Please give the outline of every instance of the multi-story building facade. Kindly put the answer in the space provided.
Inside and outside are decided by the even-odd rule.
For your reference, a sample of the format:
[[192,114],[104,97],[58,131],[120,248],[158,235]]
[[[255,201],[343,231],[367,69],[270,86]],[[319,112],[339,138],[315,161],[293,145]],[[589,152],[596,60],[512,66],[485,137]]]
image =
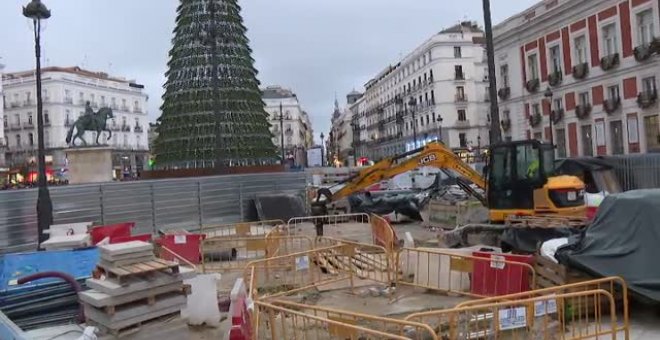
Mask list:
[[[284,134],[284,141],[285,157],[294,159],[294,165],[301,166],[306,166],[306,152],[313,144],[313,132],[311,122],[308,114],[303,109],[295,93],[288,89],[278,86],[268,86],[262,90],[262,98],[265,104],[265,109],[270,117],[271,131],[273,135],[273,142],[279,149],[281,148],[282,130]],[[283,130],[280,129],[282,124]]]
[[[331,121],[331,129],[328,138],[328,154],[329,164],[340,166],[354,166],[355,162],[353,118],[353,111],[348,107],[340,108],[338,101],[335,99],[335,107]],[[361,97],[361,93],[354,91],[347,95],[347,105],[354,105]]]
[[[110,76],[102,72],[92,72],[76,67],[50,67],[42,69],[43,86],[42,91],[44,127],[44,139],[46,150],[46,160],[49,171],[67,169],[66,151],[68,146],[65,140],[67,133],[75,121],[85,113],[85,103],[89,102],[94,111],[106,106],[113,110],[114,118],[106,122],[112,132],[112,138],[107,141],[107,132],[101,136],[101,140],[113,149],[113,165],[116,178],[137,175],[147,164],[148,150],[147,132],[148,120],[146,108],[148,97],[143,87],[134,81]],[[37,153],[35,71],[8,73],[4,74],[4,125],[7,163],[16,168],[34,166]],[[91,145],[96,138],[95,133],[86,131],[84,139]]]
[[364,106],[364,112],[357,108],[360,131],[360,142],[367,144],[367,154],[360,154],[356,156],[376,160],[419,147],[432,140],[442,140],[445,144],[459,152],[470,152],[482,143],[487,144],[489,115],[488,72],[484,46],[484,32],[473,22],[462,22],[433,36],[400,61],[386,68],[365,84],[364,103],[357,103]]
[[660,36],[658,1],[646,0],[545,0],[494,27],[496,68],[503,132],[508,139],[528,139],[551,140],[557,147],[558,157],[569,157],[654,152],[660,152],[660,126],[657,98],[657,80],[660,70],[660,42],[656,37]]
[[[0,63],[0,119],[4,127],[4,121],[5,117],[4,112],[4,103],[3,80],[3,75],[4,65]],[[6,171],[9,170],[5,168],[5,158],[6,144],[4,128],[0,129],[0,168]],[[3,184],[4,180],[3,178],[0,178],[0,185]]]

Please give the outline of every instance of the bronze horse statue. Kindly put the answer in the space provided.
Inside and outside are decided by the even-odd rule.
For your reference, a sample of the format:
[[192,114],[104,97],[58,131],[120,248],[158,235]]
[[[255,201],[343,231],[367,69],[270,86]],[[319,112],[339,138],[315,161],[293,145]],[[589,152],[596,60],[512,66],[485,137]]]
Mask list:
[[[96,113],[83,115],[74,122],[68,132],[66,138],[66,143],[76,146],[75,141],[78,139],[82,140],[86,147],[87,143],[83,137],[86,130],[87,131],[97,131],[96,140],[96,144],[100,146],[99,139],[101,132],[106,131],[109,133],[107,140],[108,140],[112,137],[112,133],[108,128],[106,123],[108,119],[114,118],[112,109],[107,107],[103,107]],[[77,133],[74,136],[74,127]]]

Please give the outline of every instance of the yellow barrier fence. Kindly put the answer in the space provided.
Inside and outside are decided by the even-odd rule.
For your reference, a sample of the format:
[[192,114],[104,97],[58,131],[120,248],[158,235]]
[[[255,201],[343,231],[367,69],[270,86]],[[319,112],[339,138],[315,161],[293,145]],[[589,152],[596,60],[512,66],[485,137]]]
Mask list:
[[201,268],[204,273],[213,272],[243,271],[246,265],[251,261],[270,257],[281,256],[293,253],[310,250],[314,248],[314,244],[312,240],[305,236],[281,236],[277,231],[271,231],[267,235],[251,236],[225,236],[209,238],[202,241],[200,247],[201,248],[202,260]]
[[[366,279],[389,284],[393,283],[396,276],[394,263],[390,262],[390,257],[388,253],[383,247],[355,242],[347,240],[324,237],[316,238],[316,247],[328,247],[343,244],[352,246],[355,250],[352,256],[338,254],[327,259],[328,262],[344,270],[352,270],[355,276],[360,279]],[[352,266],[348,266],[349,262]]]
[[315,225],[323,225],[324,230],[334,234],[341,226],[349,223],[364,224],[366,228],[369,224],[371,219],[370,215],[363,213],[351,213],[347,214],[341,214],[317,216],[312,216],[296,217],[289,219],[286,225],[286,229],[289,234],[317,235]]
[[[349,287],[353,289],[353,270],[346,270],[341,267],[335,267],[326,259],[335,256],[353,256],[355,252],[355,247],[350,245],[343,244],[334,246],[314,249],[307,251],[253,261],[248,264],[244,271],[244,280],[249,283],[249,295],[254,300],[265,297],[275,297],[294,293],[323,285],[345,280],[349,280]],[[352,268],[353,264],[348,262],[347,267]]]
[[[426,324],[432,327],[440,338],[448,339],[581,339],[605,337],[615,339],[622,328],[618,326],[613,296],[605,290],[586,291],[562,294],[553,294],[512,301],[504,301],[474,306],[418,313],[408,316],[405,320]],[[586,299],[591,299],[597,302],[592,306],[580,308],[571,307]],[[607,304],[600,304],[603,300]]]
[[256,314],[254,335],[256,339],[355,339],[396,339],[437,340],[434,330],[430,326],[412,321],[407,321],[362,314],[277,300],[267,302],[259,301],[255,303]]
[[[624,332],[624,339],[629,339],[629,322],[628,289],[627,284],[623,278],[619,277],[607,277],[605,278],[597,279],[570,284],[552,287],[519,293],[462,302],[456,306],[457,308],[473,306],[499,302],[533,298],[540,296],[554,294],[564,294],[568,293],[598,290],[605,290],[613,296],[617,313],[621,312],[621,324],[616,324],[617,332]],[[594,311],[593,306],[597,303],[593,299],[586,299],[575,301],[577,305],[569,307],[577,310]],[[601,306],[607,306],[606,301],[600,301]]]
[[396,284],[418,287],[444,293],[461,295],[471,297],[482,297],[517,293],[534,289],[536,284],[536,275],[534,269],[530,264],[508,260],[499,254],[493,254],[488,257],[473,256],[472,251],[454,250],[440,250],[424,248],[404,248],[398,251],[396,261],[398,278]]
[[262,221],[243,222],[215,225],[200,226],[200,234],[204,234],[208,238],[248,236],[256,236],[260,235],[264,236],[273,229],[278,226],[284,226],[285,222],[281,220],[266,220]]
[[393,254],[395,253],[399,246],[399,241],[393,228],[387,220],[380,216],[373,214],[371,216],[371,220],[372,238],[373,244],[380,246],[386,249],[388,253]]

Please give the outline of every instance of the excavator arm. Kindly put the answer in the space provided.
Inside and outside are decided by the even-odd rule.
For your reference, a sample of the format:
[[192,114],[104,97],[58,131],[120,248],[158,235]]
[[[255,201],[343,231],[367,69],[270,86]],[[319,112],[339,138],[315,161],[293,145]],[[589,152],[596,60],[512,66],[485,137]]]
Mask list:
[[[438,168],[444,170],[450,169],[455,171],[461,176],[470,181],[479,187],[485,190],[487,185],[483,177],[462,160],[448,148],[443,144],[436,142],[432,142],[421,148],[393,157],[384,159],[370,167],[364,169],[338,185],[343,185],[338,191],[334,192],[330,189],[322,189],[318,191],[317,202],[322,194],[329,201],[335,201],[361,191],[381,181],[393,178],[397,175],[425,166]],[[459,178],[459,186],[469,191],[470,193],[475,194],[469,185]],[[484,203],[486,199],[477,197]]]

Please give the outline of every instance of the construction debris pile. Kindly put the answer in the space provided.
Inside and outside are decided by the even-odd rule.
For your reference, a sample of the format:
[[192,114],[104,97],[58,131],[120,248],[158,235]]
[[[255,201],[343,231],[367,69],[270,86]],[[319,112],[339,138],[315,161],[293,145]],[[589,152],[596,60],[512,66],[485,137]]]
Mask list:
[[97,326],[103,331],[118,335],[137,329],[144,323],[156,319],[169,316],[177,316],[186,305],[186,297],[190,292],[190,287],[183,284],[183,279],[180,273],[178,264],[155,258],[152,244],[140,241],[99,246],[100,256],[95,278],[87,279],[87,285],[93,289],[78,294],[83,305],[87,323]]

